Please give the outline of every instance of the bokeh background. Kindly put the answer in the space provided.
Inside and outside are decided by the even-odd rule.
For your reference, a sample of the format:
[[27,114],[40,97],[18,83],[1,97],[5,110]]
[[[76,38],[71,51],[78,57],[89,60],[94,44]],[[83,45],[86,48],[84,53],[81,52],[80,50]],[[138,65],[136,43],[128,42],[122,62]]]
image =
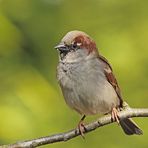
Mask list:
[[[80,119],[80,115],[69,109],[65,103],[56,79],[56,66],[58,62],[58,56],[54,46],[59,43],[64,34],[71,30],[81,30],[87,32],[96,41],[101,53],[111,62],[118,80],[121,86],[124,99],[133,107],[148,107],[148,18],[148,0],[128,0],[124,1],[120,0],[61,0],[0,0],[0,144],[5,144],[12,143],[16,141],[30,139],[66,131],[75,127]],[[114,124],[100,128],[97,130],[86,135],[84,141],[80,136],[67,142],[53,144],[49,147],[58,148],[92,147],[113,148],[148,148],[148,119],[144,118],[137,118],[135,119],[144,132],[144,136],[126,136],[118,126],[117,124]],[[86,118],[86,123],[96,119],[98,116]]]

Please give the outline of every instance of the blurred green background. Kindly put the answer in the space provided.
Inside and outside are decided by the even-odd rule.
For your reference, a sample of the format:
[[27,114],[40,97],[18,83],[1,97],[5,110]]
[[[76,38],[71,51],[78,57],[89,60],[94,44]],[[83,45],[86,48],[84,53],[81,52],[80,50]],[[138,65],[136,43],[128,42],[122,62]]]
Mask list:
[[[76,112],[69,109],[65,103],[56,79],[56,66],[58,62],[58,56],[54,47],[67,32],[74,29],[85,31],[96,41],[101,53],[112,63],[117,78],[121,86],[124,99],[133,107],[148,107],[148,18],[148,0],[127,0],[125,1],[113,0],[38,0],[0,0],[0,118],[0,144],[6,144],[21,140],[30,139],[52,134],[66,131],[75,127],[81,117]],[[116,124],[109,125],[99,129],[86,135],[85,141],[80,136],[67,142],[50,145],[50,147],[57,148],[93,147],[112,148],[148,148],[148,119],[144,118],[137,118],[136,120],[144,132],[144,136],[126,136]],[[98,116],[86,118],[86,123],[96,119]]]

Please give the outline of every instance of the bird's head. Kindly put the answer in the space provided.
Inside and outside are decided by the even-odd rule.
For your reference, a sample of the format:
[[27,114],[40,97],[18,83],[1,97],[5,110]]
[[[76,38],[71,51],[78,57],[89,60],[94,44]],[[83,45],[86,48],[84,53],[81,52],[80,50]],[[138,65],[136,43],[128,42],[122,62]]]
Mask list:
[[85,59],[92,56],[92,57],[98,55],[98,51],[95,43],[87,34],[81,31],[70,31],[63,37],[60,43],[60,44],[55,47],[59,52],[60,58],[60,60],[68,62],[77,62],[77,61]]

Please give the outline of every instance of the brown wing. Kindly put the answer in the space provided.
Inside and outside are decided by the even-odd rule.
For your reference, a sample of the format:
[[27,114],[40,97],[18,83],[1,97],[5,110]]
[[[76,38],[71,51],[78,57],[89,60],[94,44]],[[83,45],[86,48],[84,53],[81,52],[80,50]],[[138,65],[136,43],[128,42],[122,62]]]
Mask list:
[[99,59],[106,65],[104,70],[106,77],[108,81],[113,87],[116,92],[118,97],[119,97],[120,101],[120,107],[122,107],[123,101],[121,96],[121,92],[117,81],[113,73],[112,67],[111,66],[105,57],[104,57],[100,55],[99,54]]

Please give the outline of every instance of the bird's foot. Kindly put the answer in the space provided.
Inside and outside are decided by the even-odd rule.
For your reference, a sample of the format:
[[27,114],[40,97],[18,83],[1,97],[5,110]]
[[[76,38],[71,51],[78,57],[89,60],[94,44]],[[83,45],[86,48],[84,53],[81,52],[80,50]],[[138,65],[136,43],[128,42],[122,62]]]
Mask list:
[[78,122],[78,127],[80,134],[84,140],[85,137],[84,136],[85,129],[85,126],[82,120],[80,120],[79,124]]
[[86,116],[84,115],[81,119],[78,124],[78,128],[81,136],[82,136],[83,140],[85,137],[84,138],[85,127],[83,121],[84,120]]
[[118,113],[118,110],[114,107],[112,110],[111,115],[112,121],[116,121],[119,125],[120,121]]

